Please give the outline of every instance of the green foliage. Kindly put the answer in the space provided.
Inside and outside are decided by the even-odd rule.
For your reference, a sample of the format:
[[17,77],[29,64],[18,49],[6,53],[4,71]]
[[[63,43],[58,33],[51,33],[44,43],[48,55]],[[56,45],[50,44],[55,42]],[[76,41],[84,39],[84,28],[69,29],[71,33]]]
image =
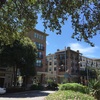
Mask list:
[[94,79],[90,80],[89,81],[89,86],[90,94],[91,94],[98,100],[100,99],[100,80]]
[[[22,33],[26,32],[30,29],[33,29],[37,22],[37,14],[38,8],[36,7],[39,7],[35,4],[34,6],[34,2],[36,1],[33,0],[29,1],[31,0],[15,0],[17,1],[11,0],[6,0],[6,4],[5,2],[0,9],[0,18],[3,18],[0,21],[0,26],[1,24],[0,30],[0,34],[5,35],[9,36],[8,37],[12,34],[15,34],[17,32]],[[34,1],[33,4],[31,1]]]
[[86,94],[80,93],[81,92],[69,91],[58,91],[52,94],[50,94],[44,99],[47,100],[97,100],[95,98]]
[[65,84],[60,84],[59,86],[59,90],[69,90],[76,91],[84,93],[89,93],[89,89],[87,87],[77,83],[67,83]]
[[92,93],[94,97],[98,100],[100,100],[100,80],[97,80],[94,84],[92,88]]
[[53,81],[52,79],[48,79],[47,82],[48,84],[47,89],[52,90],[57,90],[58,88],[58,84]]
[[6,44],[5,41],[1,40],[0,41],[0,66],[6,66],[20,68],[21,70],[22,75],[34,75],[36,73],[34,65],[36,58],[36,54],[37,50],[34,44],[29,38],[25,37],[19,38],[19,37],[15,39],[14,42],[10,43],[11,44]]
[[64,25],[66,21],[70,18],[72,23],[72,28],[74,29],[74,33],[72,34],[72,38],[76,38],[79,41],[83,40],[88,43],[90,43],[91,46],[95,46],[94,45],[90,40],[92,38],[100,32],[100,1],[98,0],[0,0],[0,19],[1,17],[0,23],[1,27],[0,28],[0,34],[6,37],[6,36],[11,38],[12,33],[13,34],[16,34],[16,32],[22,33],[26,33],[31,29],[35,28],[35,27],[37,23],[38,14],[40,14],[42,19],[43,19],[43,24],[46,30],[48,28],[52,31],[56,30],[57,35],[58,34],[61,34],[61,29],[62,25]]
[[40,84],[34,84],[29,88],[32,90],[43,90],[43,86]]
[[92,79],[96,79],[98,76],[97,72],[95,68],[88,67],[84,70],[80,70],[80,75],[85,76],[86,75],[87,77],[87,69],[88,71],[88,77]]
[[[83,40],[82,39],[86,42],[91,44],[91,46],[93,46],[93,42],[92,44],[89,39],[94,38],[92,37],[96,35],[99,30],[100,32],[100,21],[99,17],[100,12],[100,8],[98,8],[100,5],[100,1],[98,0],[78,0],[80,1],[74,0],[56,0],[58,1],[53,0],[51,1],[49,1],[45,3],[42,3],[41,7],[42,9],[42,16],[44,20],[44,24],[45,28],[50,28],[51,31],[57,30],[57,34],[61,34],[61,28],[64,23],[69,19],[67,18],[71,18],[72,26],[74,30],[74,33],[72,34],[72,38],[76,38],[79,41]],[[96,22],[97,21],[99,22]]]
[[48,79],[47,82],[48,84],[52,84],[53,82],[53,80],[52,79]]

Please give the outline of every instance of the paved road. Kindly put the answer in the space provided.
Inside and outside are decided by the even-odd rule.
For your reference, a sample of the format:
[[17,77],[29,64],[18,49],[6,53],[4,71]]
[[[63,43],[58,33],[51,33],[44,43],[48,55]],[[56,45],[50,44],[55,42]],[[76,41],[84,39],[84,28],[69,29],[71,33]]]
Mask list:
[[51,93],[54,93],[56,91],[26,91],[28,92],[14,93],[9,93],[4,95],[0,95],[0,100],[44,100],[45,96],[46,96]]

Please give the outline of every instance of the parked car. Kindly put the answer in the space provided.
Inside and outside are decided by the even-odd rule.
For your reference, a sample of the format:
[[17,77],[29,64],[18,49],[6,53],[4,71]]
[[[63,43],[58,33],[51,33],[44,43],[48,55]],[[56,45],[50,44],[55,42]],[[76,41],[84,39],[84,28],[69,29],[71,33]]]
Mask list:
[[6,92],[6,88],[4,88],[0,87],[0,94],[5,94]]

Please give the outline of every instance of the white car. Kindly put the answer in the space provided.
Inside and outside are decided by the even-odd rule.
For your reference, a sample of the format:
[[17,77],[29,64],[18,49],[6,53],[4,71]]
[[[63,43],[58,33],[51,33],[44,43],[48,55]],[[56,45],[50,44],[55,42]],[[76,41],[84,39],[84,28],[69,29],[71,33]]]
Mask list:
[[0,94],[5,94],[6,92],[6,88],[4,88],[0,87]]

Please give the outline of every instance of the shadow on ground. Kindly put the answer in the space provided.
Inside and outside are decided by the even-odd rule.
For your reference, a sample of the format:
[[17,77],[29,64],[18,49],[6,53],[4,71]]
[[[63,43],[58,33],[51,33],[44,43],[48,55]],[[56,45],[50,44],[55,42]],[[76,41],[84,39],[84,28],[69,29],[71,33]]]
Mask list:
[[26,91],[28,92],[15,93],[7,93],[3,95],[0,95],[0,97],[7,98],[5,97],[10,98],[26,98],[31,97],[29,98],[34,97],[41,97],[39,96],[43,97],[41,96],[46,96],[51,93],[44,91]]

